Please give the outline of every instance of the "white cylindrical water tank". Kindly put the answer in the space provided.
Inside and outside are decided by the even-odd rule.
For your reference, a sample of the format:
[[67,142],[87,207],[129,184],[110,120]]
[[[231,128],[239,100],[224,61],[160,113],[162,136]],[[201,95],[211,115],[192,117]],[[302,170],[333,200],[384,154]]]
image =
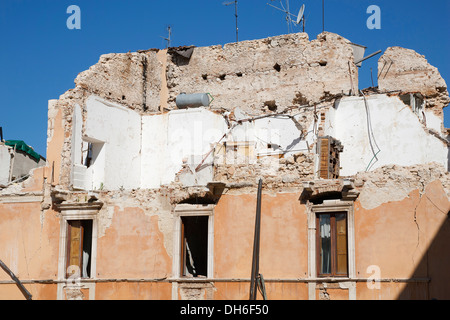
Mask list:
[[182,93],[176,97],[176,104],[178,108],[191,108],[204,106],[208,106],[210,103],[210,99],[208,94],[207,93],[203,93],[189,94]]

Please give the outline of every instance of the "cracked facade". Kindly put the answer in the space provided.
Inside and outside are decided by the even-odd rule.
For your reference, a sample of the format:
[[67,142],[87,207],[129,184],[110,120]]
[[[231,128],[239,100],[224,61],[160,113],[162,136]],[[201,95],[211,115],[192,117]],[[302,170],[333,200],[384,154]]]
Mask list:
[[[0,257],[36,299],[247,299],[249,292],[258,180],[262,178],[260,272],[264,277],[268,299],[448,299],[450,279],[446,267],[450,261],[449,235],[450,183],[448,171],[449,147],[442,111],[450,101],[445,82],[437,70],[415,51],[396,47],[388,48],[379,60],[378,87],[358,91],[358,70],[353,57],[353,44],[339,35],[324,32],[311,42],[305,32],[211,47],[185,47],[102,55],[98,63],[76,77],[75,87],[49,103],[48,118],[47,166],[33,170],[29,179],[0,190]],[[24,298],[16,285],[6,274],[0,274],[0,298]],[[205,106],[179,106],[176,99],[182,94],[205,94],[210,100]]]

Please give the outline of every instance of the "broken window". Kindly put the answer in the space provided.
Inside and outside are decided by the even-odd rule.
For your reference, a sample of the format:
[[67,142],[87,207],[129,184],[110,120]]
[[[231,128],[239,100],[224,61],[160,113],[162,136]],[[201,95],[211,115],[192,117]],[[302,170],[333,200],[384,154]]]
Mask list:
[[67,278],[79,275],[82,278],[90,278],[91,276],[92,231],[93,221],[89,219],[85,220],[68,220],[67,239],[66,268],[66,276]]
[[207,277],[208,265],[208,216],[185,216],[181,218],[181,255],[180,264],[181,276],[186,277],[197,277],[202,276]]
[[420,120],[423,120],[423,96],[420,94],[407,93],[409,94],[404,94],[399,96],[399,97],[403,103],[411,107],[414,113],[418,116]]
[[348,276],[348,261],[347,228],[347,212],[330,212],[328,213],[317,213],[316,218],[316,242],[317,248],[316,252],[317,256],[317,276]]
[[339,158],[339,154],[343,151],[343,147],[339,141],[329,136],[328,136],[318,138],[317,148],[318,148],[317,152],[319,156],[318,173],[318,177],[324,179],[335,179],[339,178],[340,163]]

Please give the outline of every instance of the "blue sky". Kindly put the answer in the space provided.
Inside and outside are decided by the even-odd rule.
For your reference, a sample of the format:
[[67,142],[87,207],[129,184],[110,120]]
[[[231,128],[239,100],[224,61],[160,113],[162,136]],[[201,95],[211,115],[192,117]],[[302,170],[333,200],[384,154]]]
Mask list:
[[[164,48],[166,44],[162,37],[167,35],[166,26],[172,26],[172,46],[190,45],[203,46],[235,42],[235,27],[234,6],[225,6],[221,3],[232,0],[177,0],[167,1],[145,0],[0,0],[0,123],[6,140],[24,140],[42,155],[46,156],[47,122],[47,104],[49,99],[58,99],[61,94],[74,87],[74,80],[78,74],[98,62],[99,56],[106,53],[135,51],[153,48]],[[379,50],[385,51],[389,46],[399,46],[412,49],[425,56],[429,62],[437,68],[448,84],[450,80],[449,54],[450,44],[450,0],[394,0],[325,0],[325,30],[339,34],[353,42],[367,47],[366,55]],[[283,13],[267,5],[270,0],[239,0],[238,4],[239,24],[239,40],[250,40],[288,33]],[[302,4],[306,5],[306,31],[313,40],[322,30],[322,0],[290,0],[291,13],[296,14]],[[370,67],[376,76],[378,56],[364,62],[360,72],[360,89],[371,86]],[[65,24],[70,15],[66,12],[69,5],[77,5],[81,10],[81,30],[69,30]],[[381,10],[381,29],[368,30],[366,22],[370,15],[365,12],[370,5],[378,5]],[[450,128],[450,111],[445,108],[445,126]],[[280,0],[271,3],[280,7]]]

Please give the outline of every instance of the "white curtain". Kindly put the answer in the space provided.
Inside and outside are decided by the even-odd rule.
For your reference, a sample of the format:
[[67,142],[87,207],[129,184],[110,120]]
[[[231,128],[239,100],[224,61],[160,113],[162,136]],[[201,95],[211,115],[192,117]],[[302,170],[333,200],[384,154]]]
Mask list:
[[322,273],[326,274],[331,272],[331,233],[330,216],[325,215],[320,218],[320,220],[321,254],[321,264],[320,268]]

